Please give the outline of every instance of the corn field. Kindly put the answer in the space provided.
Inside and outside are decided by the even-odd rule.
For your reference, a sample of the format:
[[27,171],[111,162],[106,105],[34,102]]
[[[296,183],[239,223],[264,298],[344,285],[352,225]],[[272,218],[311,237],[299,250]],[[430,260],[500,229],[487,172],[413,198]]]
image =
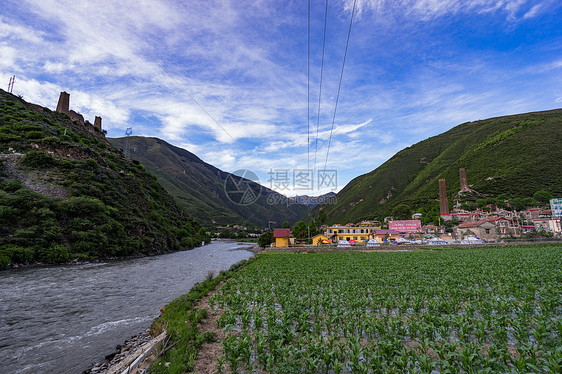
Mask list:
[[215,313],[222,313],[217,324],[227,332],[218,366],[220,372],[319,373],[498,373],[562,373],[562,245],[538,246],[389,253],[333,252],[295,254],[274,252],[263,254],[254,262],[235,274],[210,300]]

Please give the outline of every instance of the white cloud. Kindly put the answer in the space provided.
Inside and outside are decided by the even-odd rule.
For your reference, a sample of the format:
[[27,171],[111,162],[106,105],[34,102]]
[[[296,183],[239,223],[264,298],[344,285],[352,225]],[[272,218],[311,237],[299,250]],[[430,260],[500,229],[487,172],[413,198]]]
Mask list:
[[542,9],[542,4],[536,4],[528,11],[524,14],[523,19],[527,19],[535,17],[539,14],[541,9]]
[[0,15],[0,38],[13,38],[13,39],[25,41],[33,43],[40,43],[44,41],[42,32],[38,32],[31,27],[23,26],[15,24],[8,23],[8,20],[4,17]]
[[[543,4],[535,4],[529,9],[529,0],[473,0],[469,1],[447,0],[357,0],[356,9],[359,15],[368,12],[378,15],[391,15],[399,12],[424,21],[428,21],[440,17],[457,14],[473,12],[483,14],[501,12],[506,13],[506,19],[512,21],[516,21],[520,18],[527,19],[534,17],[540,14],[543,9]],[[342,0],[344,9],[349,13],[352,8],[354,0]],[[517,16],[523,11],[526,11],[522,17]],[[547,0],[546,3],[551,3]]]

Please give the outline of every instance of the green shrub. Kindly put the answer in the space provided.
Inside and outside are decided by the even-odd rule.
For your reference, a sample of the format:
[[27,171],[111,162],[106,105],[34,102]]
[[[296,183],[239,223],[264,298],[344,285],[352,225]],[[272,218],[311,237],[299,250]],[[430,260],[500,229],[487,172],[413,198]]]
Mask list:
[[65,142],[69,142],[69,143],[73,141],[72,137],[71,137],[68,135],[61,135],[60,138],[61,141]]
[[18,210],[8,206],[0,206],[0,223],[9,223],[15,220],[17,220],[18,216]]
[[53,136],[49,136],[42,139],[41,138],[41,143],[52,147],[56,147],[60,146],[62,142],[61,141],[58,137]]
[[26,131],[25,137],[28,139],[42,139],[44,135],[42,131],[28,131],[27,133]]
[[0,133],[9,134],[13,134],[14,132],[11,126],[5,125],[1,126],[0,127]]
[[77,254],[73,254],[72,258],[75,260],[80,262],[89,261],[93,259],[91,255],[84,253],[75,253]]
[[57,162],[54,158],[48,154],[40,151],[29,151],[21,161],[23,165],[34,168],[47,168],[52,166]]
[[68,248],[61,245],[55,244],[48,248],[49,249],[44,249],[40,251],[40,256],[43,261],[53,264],[58,263],[64,263],[68,261],[70,257],[70,253]]
[[0,251],[1,254],[11,259],[11,263],[27,263],[32,262],[34,257],[34,253],[31,249],[13,245],[7,245],[2,247]]
[[96,169],[100,166],[99,165],[95,159],[92,159],[90,158],[85,160],[85,166],[92,169]]
[[22,186],[21,181],[17,180],[12,180],[5,182],[1,187],[4,191],[9,192],[14,192],[22,188]]
[[20,139],[20,137],[16,135],[12,135],[8,134],[0,133],[0,143],[7,143],[12,141],[16,141]]
[[98,199],[94,198],[81,196],[82,197],[72,197],[67,200],[62,202],[61,205],[62,208],[66,214],[71,217],[82,217],[86,216],[92,219],[97,216],[102,215],[108,214],[111,209]]
[[4,255],[2,254],[0,254],[0,270],[2,270],[7,269],[10,264],[10,259]]
[[36,131],[41,132],[42,128],[41,126],[27,123],[22,123],[20,122],[19,124],[15,125],[15,129],[20,131],[29,132]]

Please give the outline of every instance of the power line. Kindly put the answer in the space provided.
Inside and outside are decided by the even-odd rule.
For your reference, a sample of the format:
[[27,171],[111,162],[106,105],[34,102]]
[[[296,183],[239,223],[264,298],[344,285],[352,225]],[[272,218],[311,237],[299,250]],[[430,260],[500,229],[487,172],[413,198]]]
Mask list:
[[321,107],[322,85],[323,79],[323,71],[325,51],[326,34],[327,26],[328,1],[328,0],[326,0],[325,7],[325,16],[324,23],[323,40],[322,55],[321,64],[320,81],[318,102],[316,131],[315,148],[314,164],[314,168],[316,167],[317,157],[319,130],[320,109]]
[[[359,111],[361,109],[374,97],[379,93],[386,84],[402,71],[407,64],[414,58],[411,56],[390,76],[385,79],[371,94],[362,104],[360,104],[346,120],[341,122],[334,130],[333,134],[337,134],[340,129],[344,126],[349,123],[349,122]],[[320,147],[322,149],[323,146],[326,145],[327,141],[324,141]]]
[[356,4],[356,0],[354,0],[353,6],[348,33],[346,44],[342,66],[339,83],[336,100],[334,110],[329,140],[324,168],[324,172],[326,170],[327,162],[329,154],[331,143],[332,134],[336,116],[339,98],[345,65],[346,58],[350,37],[353,21]]
[[308,7],[307,30],[307,142],[308,146],[307,155],[307,170],[311,169],[310,168],[310,0],[308,0]]

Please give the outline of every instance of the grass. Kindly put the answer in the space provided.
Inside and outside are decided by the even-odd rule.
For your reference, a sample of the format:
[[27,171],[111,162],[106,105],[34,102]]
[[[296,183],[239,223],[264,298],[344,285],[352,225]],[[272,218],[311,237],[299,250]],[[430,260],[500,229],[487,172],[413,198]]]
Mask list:
[[17,97],[0,90],[0,153],[6,153],[6,161],[0,160],[0,270],[16,263],[36,262],[55,263],[70,260],[86,260],[162,253],[191,248],[209,239],[201,225],[186,213],[156,180],[136,161],[125,158],[121,150],[111,146],[99,132],[89,131],[88,127],[71,121],[68,115],[51,111],[46,108],[41,110]]
[[218,359],[221,372],[268,372],[272,373],[309,372],[407,372],[412,373],[437,371],[442,373],[473,372],[533,372],[558,373],[562,367],[562,245],[531,245],[477,249],[384,253],[332,252],[297,254],[275,252],[259,255],[258,259],[234,274],[211,299],[211,304],[222,313],[218,324],[229,333],[223,343],[223,356]]
[[[461,124],[442,134],[422,141],[399,152],[375,170],[356,178],[346,185],[337,196],[337,204],[323,204],[315,208],[309,215],[317,215],[321,208],[325,210],[329,223],[344,223],[376,218],[381,219],[387,216],[405,216],[423,210],[425,219],[429,216],[437,218],[439,210],[438,197],[438,179],[446,178],[448,196],[450,205],[460,188],[459,181],[459,168],[465,168],[469,184],[484,197],[495,197],[505,194],[509,199],[531,197],[536,191],[545,190],[555,196],[562,195],[562,174],[558,172],[562,149],[559,145],[562,141],[562,110],[549,111],[501,117]],[[403,212],[402,205],[412,210]]]
[[160,348],[160,357],[151,365],[150,373],[183,373],[193,370],[197,355],[202,345],[206,342],[210,342],[216,339],[215,335],[211,333],[200,333],[198,326],[202,319],[207,317],[207,310],[196,308],[197,302],[206,296],[220,284],[230,278],[236,270],[242,268],[255,260],[255,257],[232,265],[228,271],[222,271],[215,277],[214,273],[210,272],[204,281],[195,285],[188,293],[176,299],[166,306],[161,316],[153,322],[150,330],[153,337],[160,335],[165,328],[167,335],[166,344]]

